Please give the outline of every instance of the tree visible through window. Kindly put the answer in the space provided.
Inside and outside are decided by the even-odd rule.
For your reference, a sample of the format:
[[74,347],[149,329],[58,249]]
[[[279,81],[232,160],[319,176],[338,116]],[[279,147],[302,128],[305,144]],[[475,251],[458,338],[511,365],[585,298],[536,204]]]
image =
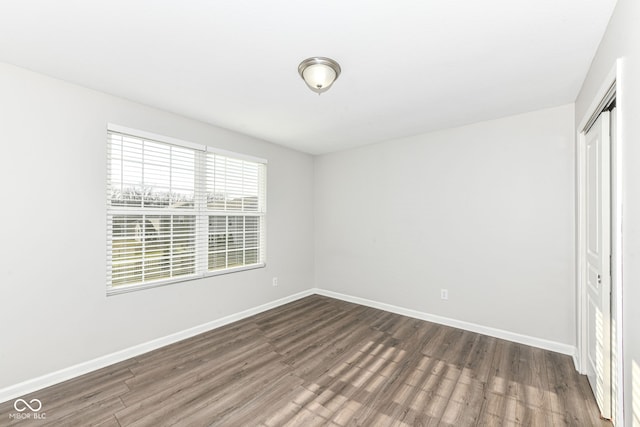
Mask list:
[[110,128],[108,132],[108,185],[107,189],[108,219],[108,290],[131,289],[264,265],[265,252],[266,162],[219,152],[208,147],[185,143],[186,146],[128,133]]

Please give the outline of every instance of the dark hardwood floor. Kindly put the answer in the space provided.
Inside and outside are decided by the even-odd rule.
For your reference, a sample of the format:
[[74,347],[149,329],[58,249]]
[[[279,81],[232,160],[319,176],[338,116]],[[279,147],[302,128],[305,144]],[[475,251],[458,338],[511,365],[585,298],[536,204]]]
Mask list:
[[44,420],[15,419],[14,400],[0,405],[0,425],[113,426],[407,426],[485,426],[518,425],[545,426],[565,425],[582,426],[611,426],[599,418],[595,401],[585,377],[577,374],[568,356],[320,296],[311,296],[192,338],[22,397],[27,401],[36,398],[41,401]]

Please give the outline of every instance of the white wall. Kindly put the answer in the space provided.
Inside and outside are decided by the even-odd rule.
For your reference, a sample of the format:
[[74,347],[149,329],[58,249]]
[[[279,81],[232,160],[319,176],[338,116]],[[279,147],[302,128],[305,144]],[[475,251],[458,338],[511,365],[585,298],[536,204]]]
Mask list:
[[603,39],[576,102],[575,119],[578,124],[589,112],[590,105],[595,98],[598,90],[614,65],[617,58],[622,58],[621,79],[618,83],[619,94],[617,98],[618,112],[620,117],[618,133],[621,141],[622,203],[622,259],[623,337],[625,425],[636,427],[640,425],[640,328],[640,311],[637,306],[640,299],[640,220],[640,27],[640,3],[636,0],[619,0]]
[[[221,318],[313,287],[313,160],[311,156],[151,108],[59,81],[0,63],[0,175],[2,208],[0,250],[0,389],[120,350]],[[266,268],[226,275],[110,297],[106,297],[106,126],[109,122],[268,159],[268,259]],[[279,287],[271,287],[271,276],[279,276]]]
[[[318,157],[315,164],[315,195],[316,287],[405,308],[573,346],[575,342],[574,236],[574,113],[572,104],[535,112],[417,136]],[[440,288],[448,289],[449,301],[440,300]]]

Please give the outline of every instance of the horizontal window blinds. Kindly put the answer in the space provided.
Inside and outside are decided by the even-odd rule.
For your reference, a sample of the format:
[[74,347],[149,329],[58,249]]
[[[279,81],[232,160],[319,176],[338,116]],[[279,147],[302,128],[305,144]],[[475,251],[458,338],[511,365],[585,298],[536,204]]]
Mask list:
[[162,284],[264,264],[265,258],[266,164],[230,155],[183,146],[120,132],[108,130],[107,199],[107,289],[112,290]]
[[206,183],[208,226],[208,270],[216,270],[257,263],[264,258],[264,239],[259,238],[264,235],[265,187],[263,164],[231,158],[217,154],[207,153],[206,172]]

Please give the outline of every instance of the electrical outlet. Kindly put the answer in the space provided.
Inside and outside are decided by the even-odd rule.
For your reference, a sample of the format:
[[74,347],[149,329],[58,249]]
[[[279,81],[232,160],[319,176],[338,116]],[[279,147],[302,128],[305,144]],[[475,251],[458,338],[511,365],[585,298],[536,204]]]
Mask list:
[[446,289],[441,289],[441,299],[444,300],[448,300],[448,290]]
[[277,277],[273,277],[272,281],[272,285],[275,287],[279,286],[278,285],[278,279]]

